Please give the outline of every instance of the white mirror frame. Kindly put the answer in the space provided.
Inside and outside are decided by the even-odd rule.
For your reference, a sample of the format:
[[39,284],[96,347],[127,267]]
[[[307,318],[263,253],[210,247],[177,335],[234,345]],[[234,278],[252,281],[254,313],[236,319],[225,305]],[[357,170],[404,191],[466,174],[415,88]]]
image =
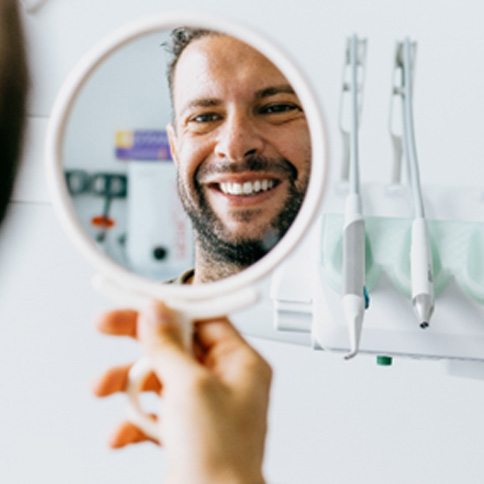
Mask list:
[[[60,91],[52,111],[48,130],[46,150],[47,175],[53,206],[66,232],[74,244],[101,275],[124,289],[153,298],[168,300],[201,301],[228,295],[249,287],[268,275],[297,245],[318,213],[328,175],[328,138],[326,128],[317,98],[308,82],[296,65],[281,48],[252,30],[219,17],[193,12],[169,12],[125,26],[97,45],[83,58],[69,76]],[[240,39],[258,50],[274,63],[294,88],[304,107],[310,131],[312,153],[310,179],[304,202],[295,220],[281,241],[262,259],[239,274],[211,283],[189,286],[163,284],[132,273],[111,260],[99,250],[81,226],[65,183],[62,156],[65,127],[79,92],[98,66],[114,51],[140,36],[163,30],[170,30],[180,26],[197,27],[221,31]]]

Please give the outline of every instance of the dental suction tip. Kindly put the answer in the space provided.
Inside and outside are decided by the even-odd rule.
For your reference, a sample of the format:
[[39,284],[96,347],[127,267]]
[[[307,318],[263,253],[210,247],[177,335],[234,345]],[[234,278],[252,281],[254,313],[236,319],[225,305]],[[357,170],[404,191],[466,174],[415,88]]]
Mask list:
[[429,327],[429,323],[425,321],[421,323],[420,326],[423,329],[425,329]]
[[358,350],[353,350],[344,356],[344,360],[348,361],[349,360],[353,358],[358,354]]

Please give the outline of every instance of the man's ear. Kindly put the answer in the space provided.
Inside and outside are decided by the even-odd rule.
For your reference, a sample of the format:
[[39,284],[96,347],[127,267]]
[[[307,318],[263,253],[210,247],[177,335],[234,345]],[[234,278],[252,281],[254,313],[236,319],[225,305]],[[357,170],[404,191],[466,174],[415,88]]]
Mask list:
[[178,165],[177,139],[175,129],[172,123],[169,123],[166,127],[170,149],[173,160],[176,165]]

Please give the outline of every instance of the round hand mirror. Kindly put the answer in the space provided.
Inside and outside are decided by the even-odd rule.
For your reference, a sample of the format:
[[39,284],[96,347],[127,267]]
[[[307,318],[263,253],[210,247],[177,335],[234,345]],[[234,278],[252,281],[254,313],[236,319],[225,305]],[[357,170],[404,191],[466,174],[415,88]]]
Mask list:
[[317,100],[303,75],[285,53],[262,36],[221,19],[195,14],[167,14],[126,27],[96,47],[74,70],[60,92],[51,117],[47,145],[48,173],[54,206],[68,234],[101,275],[126,293],[161,299],[176,307],[178,302],[210,302],[210,313],[225,313],[244,302],[242,294],[273,269],[296,246],[316,214],[322,195],[327,163],[325,129]]
[[[129,304],[141,305],[148,299],[161,299],[178,312],[188,347],[192,334],[191,319],[229,314],[254,302],[257,296],[256,282],[265,276],[294,249],[315,216],[321,200],[327,165],[325,130],[316,99],[302,74],[281,50],[252,31],[222,20],[197,14],[169,14],[128,26],[101,44],[82,60],[64,85],[52,112],[47,145],[48,174],[54,206],[71,239],[100,273],[103,286]],[[143,411],[139,399],[140,386],[151,364],[142,358],[130,370],[128,389],[131,421],[153,438],[159,437],[159,429]]]

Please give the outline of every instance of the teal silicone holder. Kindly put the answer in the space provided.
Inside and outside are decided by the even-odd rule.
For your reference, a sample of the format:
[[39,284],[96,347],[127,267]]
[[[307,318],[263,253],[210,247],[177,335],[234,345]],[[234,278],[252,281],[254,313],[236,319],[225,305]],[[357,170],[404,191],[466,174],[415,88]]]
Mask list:
[[[427,220],[432,253],[434,287],[435,295],[440,295],[451,279],[455,279],[463,292],[481,304],[484,304],[484,223],[440,220]],[[410,239],[412,219],[381,217],[365,217],[366,241],[366,285],[370,292],[377,283],[383,271],[399,291],[407,296],[411,295],[410,268]],[[323,218],[322,231],[322,260],[323,272],[328,283],[335,291],[341,292],[342,282],[342,238],[343,216],[339,214],[325,214]]]

